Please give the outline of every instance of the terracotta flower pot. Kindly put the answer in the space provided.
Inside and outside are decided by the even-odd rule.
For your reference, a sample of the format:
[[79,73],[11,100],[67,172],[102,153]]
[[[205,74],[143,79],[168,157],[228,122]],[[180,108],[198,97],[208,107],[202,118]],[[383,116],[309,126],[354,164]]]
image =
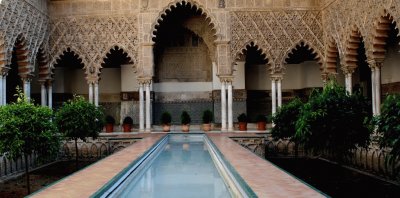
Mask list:
[[123,132],[131,132],[132,125],[130,124],[123,124]]
[[113,132],[114,125],[112,124],[106,124],[105,129],[106,127],[106,132],[109,133]]
[[207,132],[211,130],[211,124],[209,123],[205,124],[203,124],[203,129],[206,133]]
[[247,122],[239,122],[239,130],[242,131],[247,131]]
[[263,131],[266,130],[266,122],[257,122],[257,130]]
[[161,127],[163,128],[163,132],[170,132],[170,126],[171,125],[165,124]]
[[182,125],[182,132],[189,132],[189,129],[190,125],[188,124],[186,125]]

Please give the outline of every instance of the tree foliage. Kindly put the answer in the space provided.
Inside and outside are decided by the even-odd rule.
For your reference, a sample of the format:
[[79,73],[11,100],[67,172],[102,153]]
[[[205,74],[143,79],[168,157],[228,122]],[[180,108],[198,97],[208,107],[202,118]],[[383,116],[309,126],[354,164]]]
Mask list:
[[74,139],[80,139],[84,140],[88,137],[96,138],[103,128],[104,124],[104,112],[94,105],[86,101],[83,97],[75,96],[74,99],[70,100],[64,104],[57,112],[55,121],[59,127],[60,132],[62,132],[67,138]]
[[32,103],[29,103],[20,91],[18,91],[18,98],[16,103],[11,104],[0,107],[0,153],[5,153],[14,159],[23,155],[30,155],[34,151],[39,157],[43,156],[47,156],[55,154],[59,151],[60,139],[56,132],[57,132],[56,127],[52,121],[53,117],[53,111],[47,107],[37,106]]
[[350,149],[356,148],[356,146],[368,146],[370,138],[370,131],[368,127],[365,123],[370,114],[368,104],[365,98],[358,93],[351,95],[348,94],[343,87],[338,86],[335,82],[329,82],[323,90],[312,94],[308,102],[302,107],[298,121],[296,123],[296,131],[295,138],[305,145],[305,148],[317,150],[326,150],[334,151],[336,157],[340,160],[344,155],[349,154]]
[[282,106],[281,107],[272,118],[273,122],[276,125],[272,128],[271,132],[272,136],[276,139],[283,138],[291,138],[295,135],[296,131],[296,123],[299,117],[300,111],[300,110],[303,105],[302,101],[298,98],[295,98],[287,104]]
[[382,108],[381,115],[376,118],[376,122],[378,130],[381,134],[380,143],[381,147],[391,147],[392,149],[390,153],[393,157],[389,160],[394,160],[400,158],[400,95],[389,95],[383,103]]

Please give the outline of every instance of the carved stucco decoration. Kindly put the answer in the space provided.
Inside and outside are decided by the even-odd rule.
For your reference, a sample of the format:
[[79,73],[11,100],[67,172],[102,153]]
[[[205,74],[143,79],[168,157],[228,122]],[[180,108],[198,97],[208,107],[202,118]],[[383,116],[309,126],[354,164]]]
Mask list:
[[324,52],[323,31],[321,16],[322,18],[321,11],[308,11],[286,10],[282,10],[280,11],[259,11],[247,12],[241,11],[231,12],[231,30],[232,34],[231,43],[231,56],[237,60],[243,55],[243,51],[251,42],[258,46],[262,53],[265,54],[271,66],[271,73],[282,72],[285,60],[292,49],[301,43],[307,45],[312,48],[320,60],[319,63],[322,63],[325,51]]
[[[399,0],[345,0],[337,0],[323,10],[324,25],[324,32],[326,43],[332,38],[335,41],[341,62],[342,69],[346,72],[352,71],[356,66],[353,60],[354,48],[358,45],[356,39],[362,38],[366,52],[367,59],[370,60],[383,61],[385,52],[383,48],[384,44],[381,39],[387,37],[387,31],[380,31],[389,23],[396,22],[398,25],[400,21],[399,19],[400,13],[399,9],[400,4]],[[376,29],[382,29],[379,31]]]
[[49,20],[45,10],[39,5],[46,5],[42,1],[24,0],[4,0],[0,6],[0,30],[3,30],[0,40],[0,45],[2,46],[1,53],[4,53],[3,63],[0,67],[4,67],[11,64],[12,52],[17,39],[23,39],[26,51],[26,56],[25,61],[29,63],[28,67],[32,71],[34,70],[33,66],[36,60],[36,55],[42,43],[47,43],[48,31],[48,26]]
[[125,51],[131,59],[135,66],[137,63],[137,50],[138,46],[137,31],[137,15],[126,15],[122,16],[116,15],[112,16],[108,15],[106,16],[72,16],[70,17],[51,19],[51,26],[49,46],[51,59],[50,64],[54,65],[64,51],[68,48],[78,54],[82,61],[87,75],[91,78],[100,74],[101,64],[104,63],[104,59],[111,49],[117,46]]

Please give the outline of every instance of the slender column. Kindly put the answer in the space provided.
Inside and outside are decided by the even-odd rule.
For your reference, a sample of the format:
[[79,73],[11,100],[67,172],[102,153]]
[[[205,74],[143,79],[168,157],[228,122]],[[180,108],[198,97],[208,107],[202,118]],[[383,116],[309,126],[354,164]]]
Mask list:
[[143,91],[144,91],[143,83],[140,82],[139,85],[139,129],[142,133],[144,130],[144,95]]
[[7,76],[3,76],[3,104],[6,105],[7,103],[7,95],[6,91],[7,91],[6,87],[7,81],[6,80]]
[[377,63],[377,67],[375,67],[375,100],[376,106],[375,104],[376,115],[380,115],[381,111],[381,73],[379,65]]
[[45,82],[42,82],[41,85],[41,104],[42,106],[46,106],[47,103],[46,98],[46,89]]
[[277,83],[277,88],[278,102],[277,100],[278,104],[278,107],[281,107],[282,105],[282,78],[278,78]]
[[150,132],[151,128],[150,121],[150,99],[151,101],[150,96],[150,82],[149,82],[147,83],[146,84],[146,131],[149,132]]
[[94,102],[95,106],[99,106],[99,85],[97,81],[95,84],[94,82]]
[[272,78],[271,90],[272,94],[272,114],[275,114],[276,112],[276,82],[275,78]]
[[227,130],[226,125],[226,88],[225,83],[227,82],[223,81],[221,83],[221,131],[225,131]]
[[27,78],[23,80],[24,92],[24,94],[28,101],[30,101],[31,95],[31,88],[30,79]]
[[93,83],[90,82],[89,85],[89,102],[93,104]]
[[228,83],[227,81],[228,95],[228,129],[230,132],[233,131],[234,128],[233,127],[233,96],[232,83],[230,80]]
[[371,81],[372,87],[371,85],[372,89],[372,101],[373,115],[376,115],[376,109],[375,94],[376,96],[375,91],[375,67],[371,67]]
[[352,73],[346,73],[345,79],[346,87],[346,91],[350,94],[352,94]]
[[0,106],[5,104],[2,102],[5,100],[3,99],[5,96],[3,90],[3,76],[0,72]]
[[48,88],[47,86],[48,90],[47,92],[48,94],[48,107],[51,108],[53,107],[53,100],[52,96],[53,92],[52,87],[52,83],[50,82],[48,82]]

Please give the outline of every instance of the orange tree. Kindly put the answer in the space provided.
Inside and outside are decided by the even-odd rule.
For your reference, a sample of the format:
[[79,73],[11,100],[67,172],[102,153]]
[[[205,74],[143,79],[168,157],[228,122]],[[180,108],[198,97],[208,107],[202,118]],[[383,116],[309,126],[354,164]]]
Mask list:
[[77,140],[81,139],[85,142],[87,137],[97,138],[99,132],[103,129],[104,123],[104,112],[94,105],[85,100],[84,98],[79,96],[75,96],[72,100],[64,103],[57,112],[55,121],[60,131],[66,138],[71,139],[75,141],[75,154],[76,168],[78,168],[78,151]]
[[16,103],[14,103],[0,107],[0,153],[4,153],[13,159],[24,157],[27,188],[28,194],[30,194],[29,173],[29,160],[28,156],[35,153],[39,159],[51,156],[58,153],[60,146],[60,140],[59,136],[56,132],[56,127],[52,121],[53,117],[53,111],[47,107],[38,106],[28,101],[18,89],[18,98]]

